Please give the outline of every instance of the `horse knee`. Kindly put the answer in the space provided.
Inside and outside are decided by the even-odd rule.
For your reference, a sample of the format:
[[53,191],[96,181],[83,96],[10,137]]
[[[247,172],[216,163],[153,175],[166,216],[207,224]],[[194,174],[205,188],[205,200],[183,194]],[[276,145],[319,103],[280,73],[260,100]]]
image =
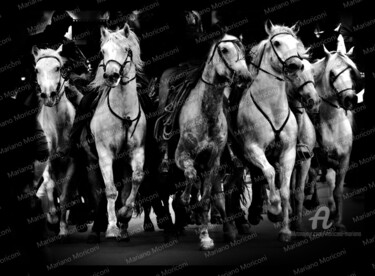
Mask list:
[[107,199],[111,199],[116,200],[118,193],[118,192],[115,187],[107,187],[105,191]]
[[143,181],[144,177],[144,175],[145,175],[143,170],[137,170],[135,171],[134,171],[132,176],[133,182],[137,183],[141,183]]
[[263,172],[267,180],[270,181],[275,179],[276,172],[273,166],[269,165],[268,167],[264,168]]

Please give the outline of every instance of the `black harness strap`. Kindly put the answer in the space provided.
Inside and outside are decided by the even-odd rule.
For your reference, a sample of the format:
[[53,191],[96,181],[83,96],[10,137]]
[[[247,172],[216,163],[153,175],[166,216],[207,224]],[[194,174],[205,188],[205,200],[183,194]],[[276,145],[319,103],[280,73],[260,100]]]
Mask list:
[[127,138],[128,130],[134,121],[136,122],[132,133],[130,137],[132,137],[135,131],[141,116],[141,108],[140,103],[138,104],[139,108],[138,114],[136,118],[132,119],[128,116],[125,118],[124,118],[120,116],[111,108],[110,103],[109,96],[111,89],[108,91],[107,100],[107,104],[110,111],[115,117],[122,121],[126,129],[126,136]]
[[290,108],[288,108],[288,114],[284,122],[281,127],[277,130],[274,126],[272,122],[268,116],[261,108],[257,103],[254,98],[251,92],[250,93],[251,99],[252,99],[254,103],[257,108],[269,123],[275,135],[275,140],[278,141],[280,140],[280,134],[284,128],[288,121],[290,116]]

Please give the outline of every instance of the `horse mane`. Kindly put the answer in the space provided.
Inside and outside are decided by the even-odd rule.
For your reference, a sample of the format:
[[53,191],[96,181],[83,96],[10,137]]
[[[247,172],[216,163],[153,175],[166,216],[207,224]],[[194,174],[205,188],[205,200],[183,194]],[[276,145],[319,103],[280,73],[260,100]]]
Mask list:
[[[143,75],[143,66],[144,64],[140,56],[140,49],[139,40],[136,34],[131,30],[129,30],[129,34],[127,38],[117,30],[115,31],[108,30],[109,34],[106,38],[101,37],[101,47],[105,43],[110,40],[114,41],[117,44],[124,48],[129,48],[132,52],[132,56],[133,60],[132,60],[135,66],[137,75]],[[101,92],[107,88],[103,76],[104,71],[103,66],[98,66],[95,76],[93,80],[89,85],[90,88],[95,89],[99,89],[99,92]],[[102,59],[99,64],[102,64]]]
[[[325,70],[321,70],[317,72],[316,79],[319,81],[329,81],[329,73],[332,69],[337,67],[338,66],[349,66],[353,71],[356,76],[356,77],[360,79],[360,73],[357,67],[353,61],[346,55],[339,52],[333,52],[328,56],[323,59],[317,61],[320,62],[326,62]],[[330,96],[329,93],[330,89],[323,89],[322,88],[321,95],[319,96],[326,97]]]
[[[291,35],[295,38],[296,38],[298,42],[297,47],[297,52],[302,56],[305,58],[309,59],[309,57],[306,50],[304,45],[301,40],[297,37],[296,33],[289,27],[281,25],[274,25],[271,30],[271,32],[266,39],[263,40],[256,45],[251,48],[250,54],[252,57],[252,63],[256,64],[256,65],[260,64],[262,56],[262,52],[265,46],[269,41],[270,38],[275,35],[281,33],[287,33]],[[259,71],[258,70],[255,66],[251,65],[250,64],[249,69],[249,70],[253,78],[257,75]]]
[[34,55],[34,62],[35,62],[41,58],[47,56],[53,56],[57,58],[62,63],[60,64],[64,64],[67,60],[67,59],[59,54],[59,52],[53,49],[49,48],[42,48],[44,49],[39,49],[38,53],[35,57]]

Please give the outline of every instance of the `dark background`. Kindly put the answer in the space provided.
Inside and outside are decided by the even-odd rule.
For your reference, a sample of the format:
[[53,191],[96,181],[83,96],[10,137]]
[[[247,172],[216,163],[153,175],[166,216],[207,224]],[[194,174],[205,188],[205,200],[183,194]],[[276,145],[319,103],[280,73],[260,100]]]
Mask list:
[[[327,16],[321,20],[302,26],[299,35],[306,47],[318,41],[314,36],[313,31],[317,26],[325,32],[320,39],[331,36],[338,23],[342,23],[341,31],[345,38],[348,50],[350,46],[355,46],[355,54],[354,59],[360,70],[366,74],[365,82],[364,111],[356,114],[357,127],[355,131],[359,132],[374,128],[375,108],[374,88],[375,84],[374,78],[375,50],[365,55],[364,50],[375,46],[375,24],[353,32],[353,27],[372,20],[375,16],[373,1],[301,0],[266,15],[264,10],[284,2],[267,0],[258,1],[248,0],[235,0],[218,10],[222,25],[228,26],[245,18],[249,21],[239,28],[234,29],[230,32],[237,35],[243,34],[245,45],[265,39],[264,25],[265,19],[271,19],[274,24],[283,24],[290,26],[297,22],[326,12]],[[38,39],[29,35],[27,29],[37,24],[42,16],[44,10],[73,10],[78,8],[82,10],[118,10],[125,14],[148,5],[157,1],[98,1],[74,1],[70,0],[60,1],[40,1],[0,2],[0,40],[10,37],[10,41],[0,46],[0,68],[14,61],[21,60],[13,69],[0,72],[0,96],[22,85],[21,77],[26,76],[32,81],[33,75],[30,71],[30,48]],[[146,32],[165,25],[172,26],[169,30],[159,35],[141,41],[142,59],[149,60],[154,56],[181,45],[182,38],[180,28],[181,24],[181,17],[185,9],[201,10],[219,1],[173,1],[158,0],[158,7],[149,12],[145,12],[141,30],[135,30],[138,36]],[[173,66],[187,58],[191,58],[200,51],[205,51],[198,47],[193,51],[186,49],[182,50],[179,54],[151,64],[145,68],[146,74],[150,76],[158,76],[167,68]],[[86,43],[80,47],[87,58],[94,56],[98,50],[98,39],[95,35],[95,31],[101,25],[97,22],[85,23],[74,22],[73,27],[73,33],[83,32],[88,29],[94,30],[92,37],[88,37]],[[374,163],[370,162],[353,170],[348,173],[348,184],[356,188],[366,185],[374,180]],[[352,157],[352,162],[356,162],[361,159],[375,154],[374,135],[369,135],[354,143]],[[365,195],[365,210],[373,210],[375,199],[374,190],[369,190]],[[364,224],[364,233],[370,236],[374,234],[375,219],[371,218]],[[19,136],[18,132],[0,132],[1,140],[11,141]],[[365,249],[359,251],[357,257],[361,260],[363,256],[375,256],[373,249],[370,245]],[[4,163],[11,163],[20,156],[13,156],[1,157],[0,171]],[[202,18],[205,30],[210,30],[210,14],[206,13]],[[1,181],[2,200],[6,197],[7,183]],[[7,106],[0,104],[1,116],[8,113]],[[322,47],[313,50],[316,57],[322,57]],[[326,45],[329,50],[335,50],[335,42]],[[27,5],[34,3],[26,8],[20,10],[17,6],[22,4]],[[344,3],[354,2],[351,7],[344,8]],[[27,152],[23,152],[23,158],[27,158]],[[306,252],[306,254],[314,254],[317,252]]]

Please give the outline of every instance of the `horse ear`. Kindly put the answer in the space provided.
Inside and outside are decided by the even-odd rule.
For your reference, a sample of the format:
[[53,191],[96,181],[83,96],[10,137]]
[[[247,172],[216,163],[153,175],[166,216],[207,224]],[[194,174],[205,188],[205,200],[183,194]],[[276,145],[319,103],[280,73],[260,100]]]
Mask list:
[[61,53],[63,50],[63,45],[62,43],[56,51],[59,53]]
[[297,21],[291,28],[294,33],[297,34],[299,32],[301,24],[300,21]]
[[274,26],[270,19],[266,19],[268,20],[265,22],[265,30],[268,35],[270,35],[272,32],[272,30]]
[[100,29],[101,37],[104,38],[108,35],[108,30],[104,27],[102,25]]
[[337,40],[337,52],[342,52],[340,53],[345,54],[346,52],[346,48],[344,40],[342,35],[340,34],[339,33]]
[[345,54],[350,57],[351,56],[353,55],[354,50],[354,46],[350,48],[350,50]]
[[33,45],[32,48],[32,53],[34,57],[34,58],[38,55],[39,49],[36,45]]
[[129,36],[130,32],[130,28],[128,24],[126,22],[123,29],[124,36],[127,38]]
[[339,24],[334,30],[335,32],[339,32],[341,27],[341,23],[339,23]]
[[323,43],[323,49],[327,57],[328,55],[329,57],[330,53],[327,49]]

